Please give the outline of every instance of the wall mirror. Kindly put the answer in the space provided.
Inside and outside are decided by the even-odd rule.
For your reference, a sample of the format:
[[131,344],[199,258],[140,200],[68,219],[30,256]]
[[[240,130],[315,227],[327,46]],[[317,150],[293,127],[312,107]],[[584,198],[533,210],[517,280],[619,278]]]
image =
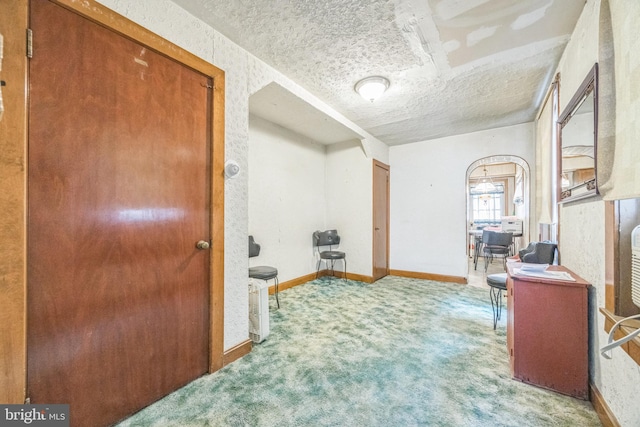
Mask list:
[[558,122],[560,128],[559,132],[558,145],[559,195],[560,202],[568,202],[594,196],[598,194],[596,171],[598,95],[598,64],[596,63],[590,71],[560,116]]

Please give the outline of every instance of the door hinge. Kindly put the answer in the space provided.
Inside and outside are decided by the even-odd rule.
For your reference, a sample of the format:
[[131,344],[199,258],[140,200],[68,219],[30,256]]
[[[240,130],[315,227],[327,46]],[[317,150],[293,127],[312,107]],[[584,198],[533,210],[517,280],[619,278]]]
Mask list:
[[31,29],[27,29],[26,38],[27,42],[26,51],[27,57],[31,59],[33,56],[33,33]]

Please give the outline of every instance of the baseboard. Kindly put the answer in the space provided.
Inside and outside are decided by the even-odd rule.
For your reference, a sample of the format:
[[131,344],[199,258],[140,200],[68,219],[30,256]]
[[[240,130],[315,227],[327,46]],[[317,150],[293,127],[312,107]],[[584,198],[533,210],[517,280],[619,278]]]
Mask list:
[[[279,283],[279,291],[283,291],[316,279],[316,273],[312,273],[284,282]],[[360,281],[366,283],[373,283],[374,281],[373,277],[351,273],[347,273],[347,279],[349,280]],[[328,270],[322,270],[318,272],[317,277],[324,277],[330,275]],[[335,277],[341,278],[345,277],[343,272],[335,271]],[[275,293],[275,285],[271,285],[269,288],[269,294],[272,295]]]
[[420,279],[437,281],[454,283],[463,284],[468,284],[467,279],[464,277],[444,275],[428,273],[417,272],[400,270],[390,270],[391,275],[403,277]]
[[[317,277],[315,273],[311,273],[288,281],[279,283],[279,292],[305,283],[313,280]],[[272,295],[275,293],[275,285],[271,285],[269,288],[269,294]],[[320,275],[321,276],[323,275],[321,270]]]
[[[374,280],[372,276],[368,276],[351,273],[347,273],[347,279],[350,280],[359,281],[365,283],[369,283],[369,284],[374,282]],[[335,275],[341,278],[343,277],[343,274],[337,274]]]
[[[467,279],[463,277],[426,273],[398,270],[390,270],[388,274],[396,276],[421,279],[463,284],[467,284]],[[279,283],[279,290],[282,291],[311,281],[316,278],[316,273],[312,273],[288,281]],[[375,279],[371,276],[367,276],[353,273],[346,274],[348,280],[359,281],[365,283],[374,283]],[[317,275],[319,277],[330,276],[329,270],[320,270]],[[344,278],[344,272],[339,271],[335,271],[333,276],[340,278]],[[272,295],[275,293],[275,285],[269,286],[269,294]]]
[[601,394],[597,388],[594,383],[590,383],[589,389],[590,393],[589,397],[592,404],[603,426],[604,427],[620,427],[620,425]]
[[252,340],[247,340],[239,344],[224,352],[223,357],[223,367],[237,360],[250,353],[252,349]]
[[[346,273],[347,280],[352,280],[367,283],[373,283],[374,281],[373,276],[368,276],[352,273]],[[321,270],[318,277],[331,276],[330,270]],[[334,271],[333,276],[341,279],[344,278],[344,272],[340,271]]]

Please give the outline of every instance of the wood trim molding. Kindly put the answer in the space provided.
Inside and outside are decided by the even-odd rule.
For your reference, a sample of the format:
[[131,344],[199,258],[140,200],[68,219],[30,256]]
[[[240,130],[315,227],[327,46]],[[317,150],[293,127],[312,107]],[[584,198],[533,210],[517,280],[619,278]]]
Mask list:
[[[316,279],[316,273],[311,273],[306,275],[284,282],[279,283],[279,291],[283,291],[308,282]],[[366,283],[374,283],[373,277],[369,276],[360,275],[351,273],[347,273],[347,279],[351,280],[360,281]],[[319,270],[318,277],[324,277],[330,275],[328,270]],[[335,276],[340,279],[343,278],[344,274],[343,272],[335,271]],[[269,288],[269,294],[272,295],[275,293],[275,285],[271,285]]]
[[[620,346],[639,366],[640,364],[640,337],[635,337],[634,339]],[[640,327],[640,321],[634,320],[630,320],[628,323],[634,326],[621,325],[614,334],[614,339],[618,339],[628,335],[636,330],[635,326]],[[600,308],[600,312],[604,315],[605,319],[604,329],[608,334],[616,322],[622,319],[622,317],[614,315],[612,312],[604,308]]]
[[223,367],[243,357],[248,354],[252,351],[252,341],[248,339],[248,340],[240,343],[224,352],[223,361]]
[[4,54],[2,71],[0,75],[6,86],[1,87],[5,110],[0,125],[0,236],[0,263],[2,267],[0,273],[0,382],[0,403],[19,404],[24,403],[26,392],[26,204],[27,157],[26,153],[27,141],[27,78],[26,31],[28,23],[28,2],[21,0],[3,0],[0,16],[0,32],[3,36]]
[[615,287],[616,279],[619,280],[619,239],[617,213],[617,208],[618,202],[614,201],[609,201],[604,203],[605,209],[605,300],[605,308],[614,313],[616,309],[616,303],[615,298],[616,292]]
[[420,279],[454,283],[463,284],[467,284],[468,282],[466,278],[458,276],[453,276],[436,274],[419,272],[408,271],[400,270],[390,270],[391,275],[403,277]]
[[615,287],[614,285],[609,283],[605,283],[605,308],[608,310],[613,311],[615,308]]
[[[365,283],[374,283],[375,279],[371,276],[369,276],[347,272],[345,277],[349,280],[359,281]],[[320,270],[318,277],[331,276],[330,270]],[[336,270],[333,274],[333,276],[341,279],[345,276],[344,272]],[[312,274],[313,278],[315,278],[315,274]]]
[[[369,284],[374,283],[375,279],[371,276],[362,275],[358,274],[351,273],[347,273],[347,279],[350,280],[358,281]],[[338,273],[337,277],[343,277],[343,275]]]
[[224,229],[225,219],[224,184],[225,140],[225,73],[217,69],[213,77],[213,94],[211,141],[212,156],[211,161],[211,198],[210,239],[213,244],[210,253],[210,320],[210,373],[223,367],[224,333],[224,275],[225,257],[224,248],[225,236]]
[[212,246],[210,253],[210,350],[209,371],[214,372],[224,366],[224,221],[224,159],[225,137],[225,75],[224,71],[123,16],[100,4],[93,0],[52,0],[56,3],[90,20],[191,68],[211,78],[213,82],[213,93],[211,101],[211,127],[210,131],[211,151],[211,210],[210,227]]
[[590,400],[603,426],[604,427],[620,427],[620,425],[613,413],[608,406],[605,400],[597,388],[594,383],[590,383]]
[[[315,279],[316,275],[315,273],[311,273],[304,276],[299,277],[285,282],[279,283],[279,291],[281,291],[292,288],[299,285],[306,283]],[[269,294],[272,295],[275,293],[275,285],[269,287]],[[320,275],[321,276],[323,275],[321,270]]]

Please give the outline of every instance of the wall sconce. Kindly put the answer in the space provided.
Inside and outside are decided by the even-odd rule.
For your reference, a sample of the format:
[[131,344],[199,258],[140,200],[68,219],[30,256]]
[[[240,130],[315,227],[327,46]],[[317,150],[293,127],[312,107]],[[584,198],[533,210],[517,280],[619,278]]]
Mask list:
[[234,160],[230,160],[225,163],[225,167],[224,169],[226,178],[230,179],[234,178],[238,175],[240,171],[240,167],[237,162],[233,161]]
[[357,82],[354,88],[356,92],[360,94],[363,98],[368,100],[373,103],[376,99],[382,95],[388,88],[390,84],[389,80],[384,77],[378,76],[372,76],[363,79]]

